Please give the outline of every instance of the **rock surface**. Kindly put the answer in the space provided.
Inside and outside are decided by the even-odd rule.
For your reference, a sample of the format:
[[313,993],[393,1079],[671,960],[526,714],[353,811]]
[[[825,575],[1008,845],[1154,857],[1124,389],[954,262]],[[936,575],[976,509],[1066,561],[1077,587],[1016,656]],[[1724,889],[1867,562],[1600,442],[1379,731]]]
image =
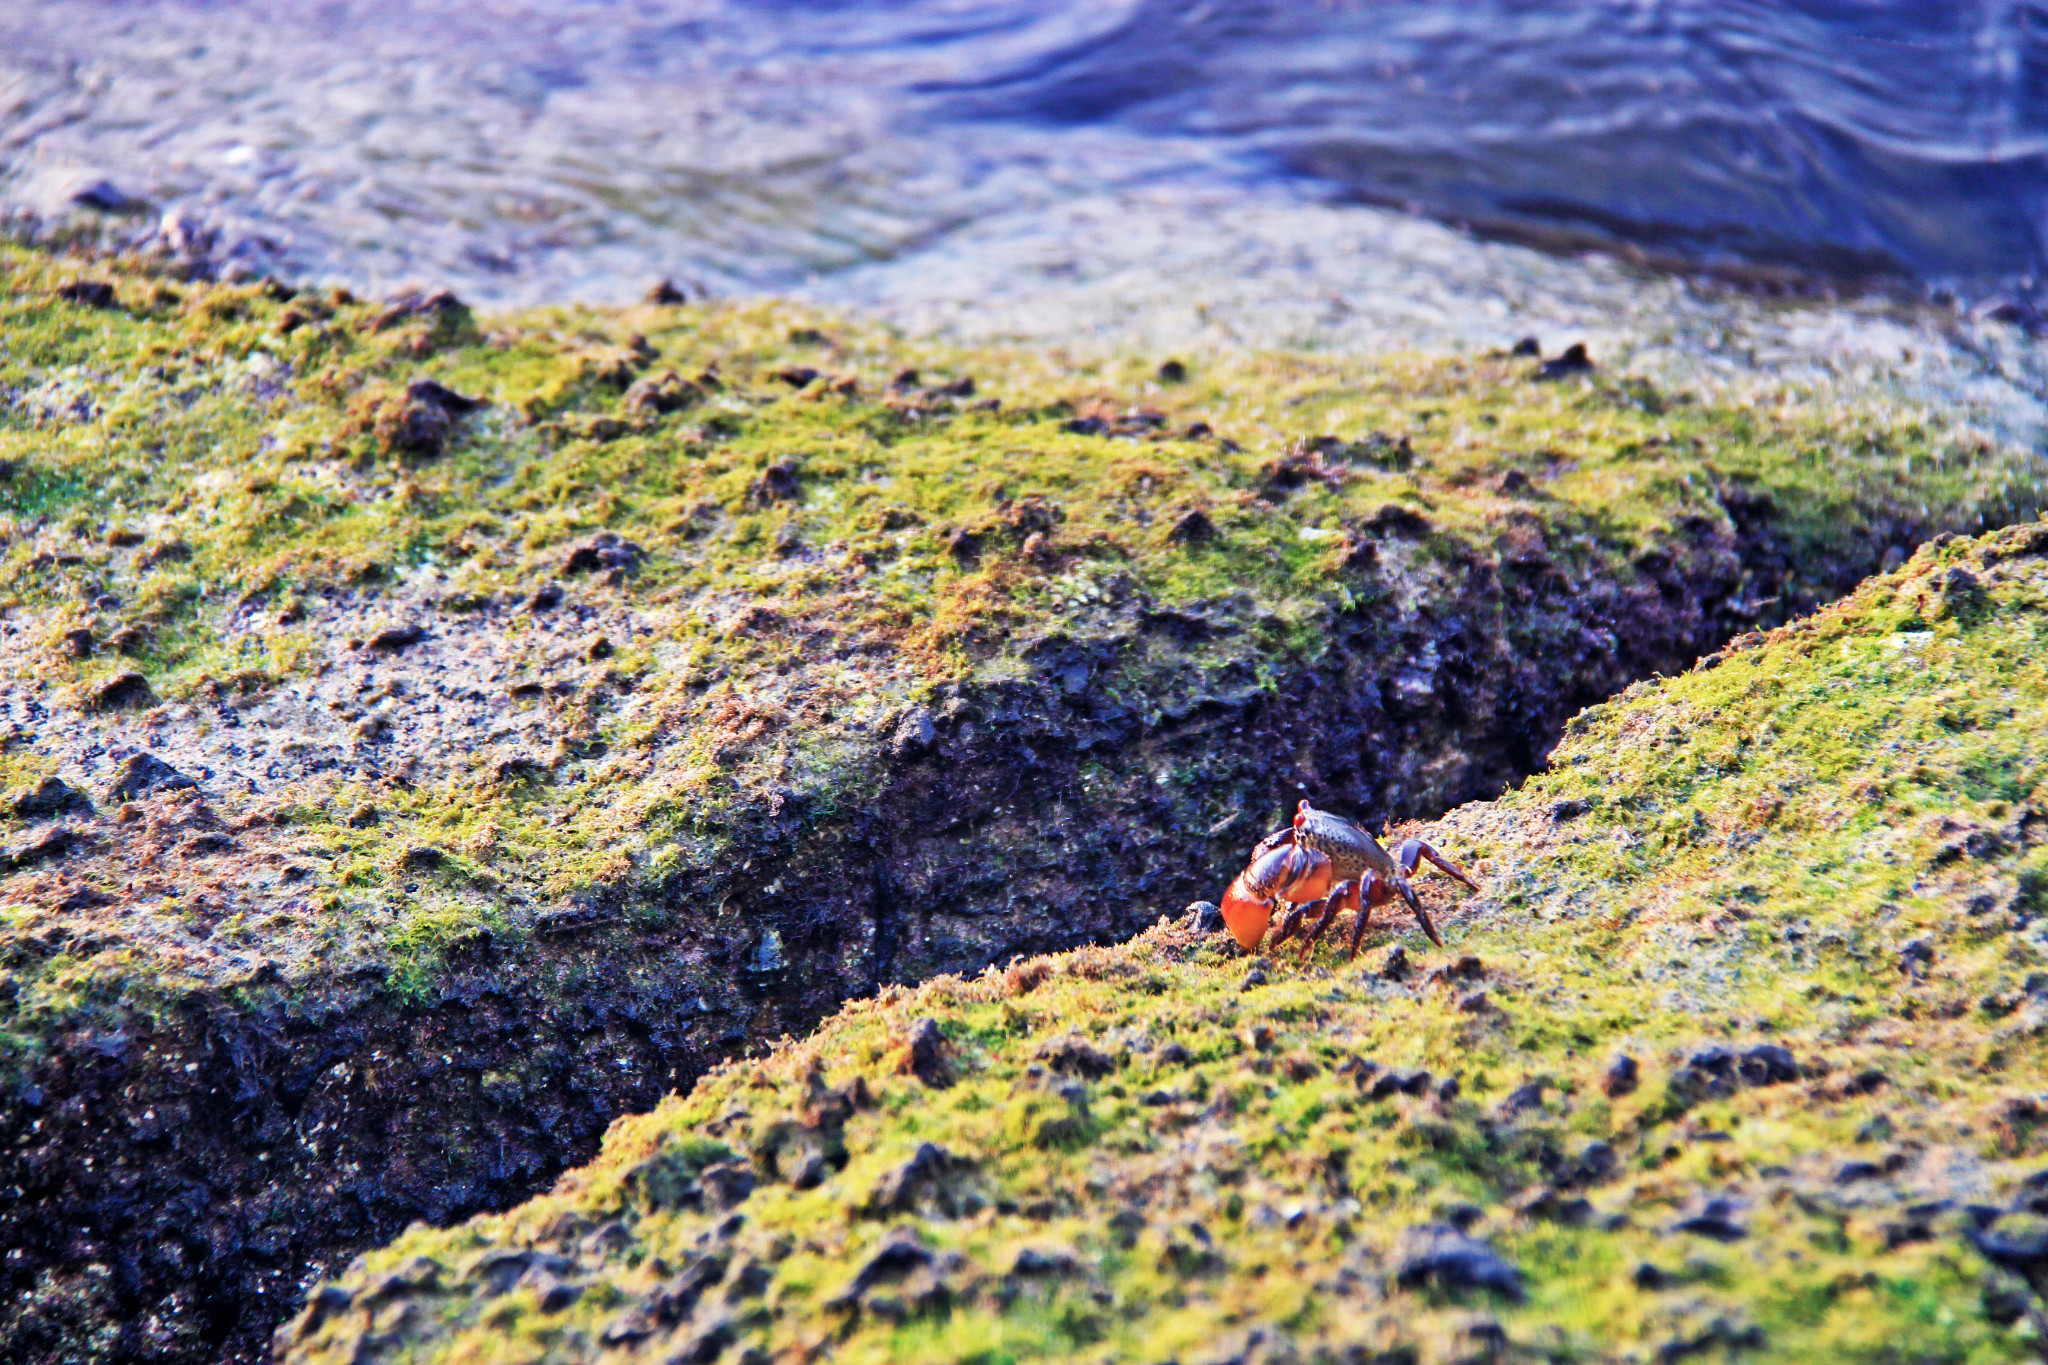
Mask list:
[[[1328,947],[1311,963],[1276,956],[1253,987],[1228,939],[1165,920],[1136,939],[883,992],[757,1060],[735,1062],[608,1133],[602,1156],[526,1206],[445,1230],[413,1229],[320,1290],[278,1340],[285,1365],[334,1361],[599,1360],[628,1332],[648,1358],[985,1360],[994,1343],[1015,1360],[1718,1359],[1858,1361],[2033,1359],[2048,1321],[2042,967],[2048,964],[2048,522],[1933,545],[1840,604],[1584,713],[1540,778],[1418,830],[1476,865],[1482,893],[1424,882],[1460,978],[1481,977],[1500,1009],[1474,1016],[1426,971],[1397,983]],[[744,1201],[714,1210],[650,1203],[642,1173],[671,1164],[750,1160],[763,1178]],[[946,1037],[958,1075],[941,1091],[894,1067],[904,1037],[930,1023]],[[512,1247],[561,1265],[557,1299],[497,1293],[490,1269]],[[815,1184],[780,1177],[775,1135],[830,1130],[836,1165]],[[980,1202],[873,1198],[971,1165]],[[1376,1083],[1390,1074],[1457,1076],[1457,1090]],[[1371,934],[1429,952],[1399,917]],[[1979,585],[1964,609],[1942,594],[1959,570]],[[1897,965],[1905,942],[1921,944],[1917,974]]]
[[[374,304],[331,292],[198,284],[96,262],[110,299],[67,297],[76,266],[9,251],[0,360],[0,779],[14,800],[0,898],[0,1189],[21,1191],[0,1209],[0,1354],[28,1359],[254,1360],[319,1271],[419,1220],[440,1224],[526,1197],[591,1152],[608,1121],[877,989],[1125,935],[1227,882],[1248,845],[1306,789],[1369,821],[1432,814],[1530,773],[1580,706],[1834,595],[1929,534],[2027,516],[2045,502],[2034,457],[1909,410],[1847,410],[1791,393],[1764,407],[1656,388],[1617,366],[1532,385],[1527,358],[1203,361],[1163,391],[1154,357],[1099,364],[926,345],[777,304],[475,317],[445,290]],[[1057,1145],[1094,1132],[1100,1078],[1042,1063],[1033,1130]],[[1991,576],[1962,566],[1925,590],[1958,620],[1998,600]],[[1437,991],[1475,1027],[1512,1017],[1512,999],[1492,980]],[[786,1147],[791,1169],[831,1184],[839,1151],[823,1129]],[[1389,989],[1429,980],[1387,956]],[[1990,835],[1957,831],[1961,859]]]

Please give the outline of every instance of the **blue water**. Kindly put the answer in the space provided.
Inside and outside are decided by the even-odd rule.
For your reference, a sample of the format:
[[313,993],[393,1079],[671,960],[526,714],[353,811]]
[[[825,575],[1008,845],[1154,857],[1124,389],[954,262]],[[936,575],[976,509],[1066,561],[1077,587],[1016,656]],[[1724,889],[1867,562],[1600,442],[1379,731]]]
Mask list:
[[605,280],[671,269],[733,284],[770,287],[916,251],[990,215],[1153,183],[1291,187],[1314,196],[1393,206],[1559,247],[1600,244],[1660,260],[1902,279],[1971,293],[2028,291],[2048,273],[2048,8],[1998,0],[985,0],[14,0],[0,8],[0,207],[45,209],[81,176],[107,176],[152,214],[185,207],[290,273],[349,277],[446,276],[504,297],[605,293]]
[[1628,241],[1661,253],[1972,281],[2040,276],[2048,218],[2048,7],[2008,2],[1792,0],[1360,0],[1289,4],[1242,0],[1152,0],[1120,7],[1092,30],[927,91],[931,119],[1019,120],[1054,127],[1095,124],[1213,139],[1280,172],[1309,175],[1357,196],[1491,225]]

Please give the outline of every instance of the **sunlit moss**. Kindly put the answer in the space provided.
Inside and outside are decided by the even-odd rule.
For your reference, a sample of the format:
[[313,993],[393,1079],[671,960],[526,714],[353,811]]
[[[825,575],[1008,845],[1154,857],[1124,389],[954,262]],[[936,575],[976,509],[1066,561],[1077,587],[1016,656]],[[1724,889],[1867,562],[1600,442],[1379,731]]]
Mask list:
[[[444,1267],[444,1288],[414,1294],[399,1348],[417,1362],[481,1359],[546,1329],[548,1360],[599,1360],[605,1328],[663,1283],[648,1256],[674,1270],[707,1246],[774,1267],[760,1306],[729,1318],[737,1345],[866,1361],[1167,1359],[1203,1355],[1275,1332],[1303,1355],[1366,1345],[1393,1359],[1453,1359],[1479,1313],[1519,1349],[1566,1361],[1729,1353],[1751,1360],[2020,1361],[2037,1353],[2039,1310],[1993,1311],[1997,1277],[1967,1237],[2014,1202],[2048,1132],[1998,1115],[2048,1082],[2018,978],[2044,965],[2042,823],[2048,816],[2048,525],[1935,545],[1834,608],[1584,714],[1546,773],[1500,801],[1456,810],[1427,834],[1479,867],[1485,895],[1436,899],[1451,949],[1437,957],[1401,917],[1374,930],[1357,965],[1327,947],[1313,966],[1274,956],[1260,985],[1222,941],[1163,924],[1122,949],[1089,949],[851,1005],[810,1038],[725,1069],[647,1115],[615,1124],[600,1158],[524,1208],[445,1231],[411,1231],[344,1279],[357,1294],[412,1257]],[[763,1178],[742,1219],[632,1204],[633,1173],[695,1142],[749,1147],[832,1084],[871,1096],[844,1124],[845,1166],[808,1191]],[[626,1235],[569,1273],[614,1291],[544,1315],[522,1299],[492,1299],[463,1276],[479,1246],[554,1245],[615,1218]],[[1402,1229],[1455,1216],[1458,1205],[1522,1278],[1524,1297],[1397,1284]],[[946,1270],[951,1296],[895,1322],[838,1302],[881,1245],[908,1230]],[[925,1142],[973,1160],[985,1203],[951,1218],[864,1214],[867,1200]],[[1702,1048],[1783,1046],[1799,1070],[1702,1093],[1685,1069]],[[370,1309],[355,1306],[289,1338],[288,1362],[343,1360],[367,1334]],[[917,1019],[937,1020],[952,1057],[945,1089],[900,1073],[903,1040]],[[1370,1081],[1400,1067],[1434,1073],[1420,1093],[1372,1096]],[[1713,1198],[1728,1199],[1725,1236],[1684,1230]],[[1099,1072],[1050,1070],[1075,1039],[1096,1050]],[[1615,1053],[1638,1059],[1640,1086],[1608,1085]],[[1384,967],[1390,939],[1410,956],[1406,977]],[[1065,1271],[1018,1270],[1026,1247]],[[1481,967],[1433,978],[1468,953]]]

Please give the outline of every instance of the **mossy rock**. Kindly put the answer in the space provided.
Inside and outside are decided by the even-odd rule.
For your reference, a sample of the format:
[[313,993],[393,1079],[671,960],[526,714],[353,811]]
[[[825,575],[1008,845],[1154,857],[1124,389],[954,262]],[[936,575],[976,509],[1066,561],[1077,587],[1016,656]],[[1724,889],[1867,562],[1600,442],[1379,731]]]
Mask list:
[[[2047,1291],[2048,1065],[2038,1041],[2048,1011],[2048,523],[1967,540],[1943,539],[1838,605],[1582,714],[1540,778],[1415,830],[1474,866],[1482,892],[1424,882],[1448,949],[1429,953],[1401,918],[1375,925],[1358,960],[1330,948],[1247,963],[1224,936],[1166,920],[1124,946],[1080,949],[850,1004],[805,1040],[722,1068],[648,1114],[615,1123],[597,1160],[522,1207],[443,1230],[415,1228],[322,1288],[278,1340],[282,1362],[822,1358],[853,1361],[1653,1359],[2014,1361],[2038,1359]],[[820,1181],[788,1181],[765,1162],[745,1199],[698,1208],[636,1199],[635,1173],[673,1153],[785,1130],[828,1131],[844,1160]],[[977,1198],[914,1208],[875,1197],[936,1170],[973,1173]],[[537,1267],[508,1282],[479,1270],[515,1248]],[[916,1075],[916,1038],[947,1056],[944,1076]],[[1045,1140],[1050,1112],[1087,1119]]]
[[[1603,370],[1538,384],[1521,358],[1212,357],[1163,390],[1147,356],[1073,367],[1056,354],[949,349],[779,303],[540,311],[483,319],[438,294],[372,305],[340,293],[176,282],[127,265],[3,252],[0,310],[0,675],[6,791],[61,781],[85,802],[17,811],[0,888],[0,1187],[25,1191],[0,1213],[6,1351],[252,1360],[306,1273],[403,1228],[511,1204],[589,1154],[607,1122],[866,993],[1045,951],[1120,939],[1227,880],[1246,843],[1306,790],[1376,825],[1492,794],[1534,769],[1580,707],[1832,597],[1929,536],[2032,516],[2046,501],[2038,459],[1909,410],[1790,392],[1767,404],[1666,391]],[[1101,1120],[1049,1091],[1043,1150],[1085,1149]],[[1925,608],[1931,629],[1976,621],[1991,601],[1943,585]]]

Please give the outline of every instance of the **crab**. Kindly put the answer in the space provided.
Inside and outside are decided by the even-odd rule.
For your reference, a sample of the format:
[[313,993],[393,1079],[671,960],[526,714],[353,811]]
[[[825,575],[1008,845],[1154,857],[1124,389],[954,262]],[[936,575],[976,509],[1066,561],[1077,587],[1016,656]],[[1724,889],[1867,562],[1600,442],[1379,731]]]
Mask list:
[[1479,889],[1466,871],[1425,840],[1409,838],[1391,856],[1365,829],[1303,799],[1291,824],[1266,836],[1253,850],[1251,862],[1231,884],[1220,905],[1225,923],[1238,943],[1248,952],[1256,949],[1265,935],[1278,901],[1289,905],[1274,941],[1277,946],[1301,929],[1304,935],[1304,959],[1313,953],[1319,939],[1344,908],[1357,911],[1348,954],[1356,954],[1373,908],[1399,898],[1405,902],[1430,940],[1441,948],[1443,941],[1408,880],[1425,860],[1475,891]]

